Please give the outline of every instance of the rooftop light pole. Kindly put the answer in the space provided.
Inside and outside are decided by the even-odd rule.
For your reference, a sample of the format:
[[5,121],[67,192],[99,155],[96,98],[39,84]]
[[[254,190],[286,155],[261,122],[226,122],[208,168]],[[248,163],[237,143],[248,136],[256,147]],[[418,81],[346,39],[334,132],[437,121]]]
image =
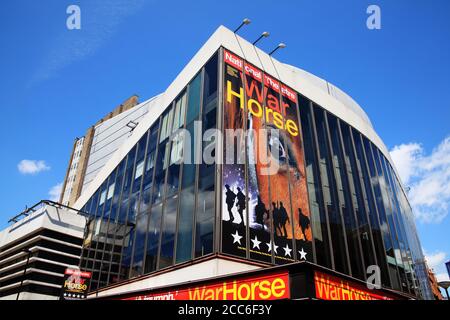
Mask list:
[[284,43],[280,43],[276,48],[269,53],[269,56],[273,55],[273,53],[275,53],[278,49],[283,48],[287,47],[286,46]]
[[270,35],[269,32],[263,32],[258,39],[255,40],[252,44],[254,45],[258,42],[263,38],[265,38],[269,36]]
[[238,33],[237,32],[242,26],[247,25],[251,23],[251,20],[247,18],[245,18],[239,26],[240,27],[237,27],[234,31],[234,33]]

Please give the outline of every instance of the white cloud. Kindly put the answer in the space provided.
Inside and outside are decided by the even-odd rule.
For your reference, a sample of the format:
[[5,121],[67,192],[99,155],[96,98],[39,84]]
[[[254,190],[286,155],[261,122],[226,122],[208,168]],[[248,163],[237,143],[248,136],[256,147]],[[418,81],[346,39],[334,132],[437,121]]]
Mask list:
[[450,208],[450,137],[447,137],[427,156],[421,144],[416,143],[402,144],[393,148],[390,153],[402,180],[404,184],[410,187],[409,198],[415,214],[416,218],[423,222],[430,223],[439,223],[448,215]]
[[419,157],[423,151],[421,145],[413,142],[409,144],[402,144],[393,148],[390,152],[391,157],[395,164],[398,172],[403,183],[407,184],[410,178],[414,172],[414,165],[415,159]]
[[437,251],[433,253],[429,253],[425,250],[423,249],[425,256],[426,261],[429,268],[432,269],[435,274],[437,281],[447,281],[449,280],[449,276],[447,272],[445,264],[447,255],[446,253],[441,251]]
[[61,182],[52,187],[51,188],[48,193],[50,200],[58,202],[62,191],[62,189],[63,183]]
[[429,268],[436,270],[437,270],[441,269],[444,265],[446,256],[446,253],[441,251],[439,251],[431,254],[427,253],[425,254],[425,258],[428,264]]
[[50,170],[50,166],[49,166],[42,160],[26,160],[26,159],[20,161],[17,166],[20,173],[25,174],[36,174],[42,171],[45,171]]
[[450,279],[448,273],[444,272],[440,273],[435,274],[436,278],[438,282],[443,281],[449,281]]

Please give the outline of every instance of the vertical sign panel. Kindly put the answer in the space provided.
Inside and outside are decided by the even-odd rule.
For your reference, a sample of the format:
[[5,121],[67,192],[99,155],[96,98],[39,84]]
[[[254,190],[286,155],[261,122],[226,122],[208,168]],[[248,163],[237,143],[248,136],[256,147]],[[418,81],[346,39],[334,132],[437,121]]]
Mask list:
[[[299,122],[296,92],[234,54],[224,50],[224,138],[225,136],[222,195],[222,252],[244,257],[248,252],[251,259],[269,262],[280,264],[301,260],[312,260],[311,245],[311,233],[304,162]],[[246,229],[248,220],[248,234]]]
[[225,69],[224,76],[224,105],[223,112],[224,116],[223,123],[225,141],[224,146],[223,182],[222,191],[222,252],[244,257],[246,256],[246,230],[247,218],[246,213],[247,202],[245,176],[245,140],[244,129],[245,125],[243,77],[242,69],[243,67],[243,60],[236,56],[224,50]]

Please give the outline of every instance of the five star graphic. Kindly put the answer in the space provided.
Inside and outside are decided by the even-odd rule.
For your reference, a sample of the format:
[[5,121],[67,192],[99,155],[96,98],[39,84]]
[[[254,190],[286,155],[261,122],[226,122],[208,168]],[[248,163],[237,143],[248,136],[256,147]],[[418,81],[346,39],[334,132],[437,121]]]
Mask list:
[[236,233],[235,234],[231,234],[231,235],[233,238],[233,244],[237,242],[238,243],[240,244],[238,245],[243,245],[241,244],[241,240],[243,237],[242,235],[241,237],[236,229]]
[[260,251],[260,246],[259,246],[261,242],[261,241],[258,240],[256,234],[254,239],[251,239],[251,241],[253,244],[253,249],[256,248],[258,248]]
[[[268,252],[271,252],[272,248],[272,241],[271,241],[268,243],[265,244],[268,246]],[[278,246],[274,244],[273,245],[273,249],[276,254],[277,252]]]
[[291,257],[291,253],[292,249],[289,248],[288,244],[285,245],[287,246],[283,248],[285,252],[285,256],[287,256]]
[[302,259],[306,260],[306,254],[307,254],[303,249],[302,247],[300,251],[298,251],[300,255],[300,259]]

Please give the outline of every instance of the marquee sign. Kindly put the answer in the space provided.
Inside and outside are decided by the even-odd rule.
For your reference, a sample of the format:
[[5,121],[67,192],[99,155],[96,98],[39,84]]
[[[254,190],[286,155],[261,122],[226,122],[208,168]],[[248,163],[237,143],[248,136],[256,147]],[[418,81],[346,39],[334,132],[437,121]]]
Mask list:
[[66,268],[64,275],[64,281],[62,289],[61,298],[63,300],[70,300],[85,299],[87,296],[87,292],[89,287],[89,283],[92,275],[91,272],[84,272],[74,268]]
[[266,275],[244,278],[236,280],[229,279],[218,282],[214,282],[200,286],[189,287],[178,290],[165,291],[143,295],[124,298],[123,300],[269,300],[290,299],[289,276],[288,272],[282,272],[280,273],[274,273]]
[[314,279],[316,294],[316,298],[324,300],[393,300],[391,298],[378,291],[369,289],[355,282],[336,277],[319,271],[315,271],[314,275]]

